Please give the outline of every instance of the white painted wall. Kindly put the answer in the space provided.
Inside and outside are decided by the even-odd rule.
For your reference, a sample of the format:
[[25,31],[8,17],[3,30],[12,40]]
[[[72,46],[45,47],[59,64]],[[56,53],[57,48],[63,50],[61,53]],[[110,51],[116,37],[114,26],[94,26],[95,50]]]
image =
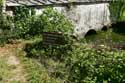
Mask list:
[[84,5],[80,5],[74,6],[70,9],[67,9],[63,7],[59,8],[61,7],[56,7],[57,10],[62,13],[70,19],[75,27],[75,33],[78,35],[83,36],[91,29],[93,29],[97,31],[98,30],[102,28],[106,25],[106,26],[110,24],[111,20],[110,22],[110,16],[109,7],[108,9],[109,4],[107,3],[103,4],[98,4]]

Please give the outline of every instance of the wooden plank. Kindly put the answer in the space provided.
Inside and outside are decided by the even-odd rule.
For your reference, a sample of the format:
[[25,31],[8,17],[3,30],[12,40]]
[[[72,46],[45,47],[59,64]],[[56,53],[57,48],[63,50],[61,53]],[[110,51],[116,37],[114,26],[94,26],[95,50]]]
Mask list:
[[63,45],[64,44],[63,41],[63,37],[62,33],[48,32],[44,32],[43,35],[43,45],[55,45],[53,46],[58,45]]

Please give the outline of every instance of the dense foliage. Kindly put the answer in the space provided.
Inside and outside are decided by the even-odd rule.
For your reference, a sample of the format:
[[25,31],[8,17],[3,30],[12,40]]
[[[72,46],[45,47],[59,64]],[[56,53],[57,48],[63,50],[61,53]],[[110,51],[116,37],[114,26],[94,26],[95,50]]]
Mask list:
[[59,13],[55,10],[52,8],[46,8],[41,15],[36,16],[35,14],[35,10],[31,8],[31,9],[27,7],[17,7],[14,12],[16,13],[14,13],[15,15],[14,17],[15,29],[20,31],[17,32],[21,34],[19,35],[24,38],[27,36],[28,36],[32,37],[30,36],[42,35],[42,32],[51,32],[49,31],[56,32],[65,32],[65,33],[72,30],[72,26],[70,22],[69,23],[68,19],[65,18],[65,16]]
[[31,24],[30,28],[29,33],[32,33],[32,35],[38,35],[42,33],[43,32],[62,32],[64,34],[68,34],[66,33],[70,34],[69,33],[71,34],[73,30],[72,29],[73,26],[72,25],[68,19],[63,15],[57,12],[58,11],[52,8],[46,8],[41,15],[37,17],[37,18],[33,24]]
[[[48,60],[50,58],[51,58],[56,61],[58,61],[64,65],[66,66],[60,66],[61,68],[62,69],[58,68],[53,72],[62,72],[64,73],[59,73],[59,76],[57,77],[63,76],[63,78],[66,82],[67,83],[73,82],[74,83],[111,83],[124,83],[125,81],[125,64],[124,66],[125,60],[125,52],[121,50],[118,50],[114,49],[114,50],[107,46],[101,47],[100,47],[97,49],[94,48],[87,44],[79,43],[80,44],[76,43],[69,45],[71,46],[62,47],[64,48],[59,47],[55,49],[54,48],[52,53],[52,49],[49,48],[45,50],[45,49],[41,47],[42,45],[41,41],[40,43],[34,44],[36,45],[31,44],[31,48],[30,46],[25,50],[30,57],[34,57],[40,59],[40,61],[43,61],[43,59]],[[47,57],[48,59],[46,59]],[[50,74],[52,74],[51,72]],[[53,70],[53,67],[52,68]]]
[[[31,57],[35,57],[33,56],[38,57],[40,55],[46,56],[50,56],[54,55],[58,57],[58,58],[62,58],[60,57],[64,56],[63,52],[67,50],[65,49],[69,49],[70,46],[73,41],[71,37],[71,36],[73,32],[73,27],[71,23],[66,17],[55,10],[56,9],[50,8],[48,8],[44,10],[43,13],[34,20],[33,24],[29,24],[31,25],[29,30],[28,33],[29,34],[34,36],[35,35],[42,35],[43,32],[51,32],[62,33],[62,37],[63,35],[65,45],[56,46],[52,47],[54,46],[50,46],[46,48],[42,43],[42,41],[39,41],[33,44],[33,43],[30,45],[26,45],[26,49],[24,50],[26,50],[28,54],[27,55]],[[58,55],[60,54],[61,51],[62,53],[62,55]],[[37,28],[34,28],[35,27]]]
[[101,48],[97,50],[90,47],[87,47],[82,45],[78,45],[78,47],[72,48],[74,49],[70,52],[71,56],[70,54],[71,57],[69,57],[67,65],[68,63],[70,67],[69,79],[73,81],[75,81],[75,83],[124,83],[125,81],[125,64],[124,66],[125,60],[125,52],[121,51],[116,51],[118,50],[113,51],[112,49],[112,51],[106,48]]
[[0,33],[2,34],[0,38],[1,38],[0,42],[5,41],[3,42],[10,40],[8,39],[30,38],[37,36],[42,36],[42,33],[45,32],[63,32],[65,34],[69,33],[72,34],[72,27],[73,27],[72,25],[65,16],[57,12],[55,9],[51,8],[50,7],[45,9],[41,15],[36,16],[35,10],[34,9],[23,6],[19,7],[16,7],[14,11],[14,15],[13,17],[7,16],[6,17],[1,14],[0,25],[1,26],[0,29]]
[[110,8],[111,18],[113,22],[124,21],[125,21],[125,1],[121,0],[117,1],[111,2],[109,8]]
[[[13,31],[16,32],[15,35],[15,37],[21,38],[25,38],[28,34],[27,33],[32,25],[33,25],[34,21],[37,16],[35,16],[35,11],[31,8],[30,8],[23,6],[19,6],[21,7],[16,7],[14,11],[14,15],[13,19],[14,23],[14,27]],[[34,28],[36,28],[35,26]]]
[[[39,60],[38,63],[42,63],[49,68],[46,64],[45,61],[47,59],[51,59],[55,61],[55,62],[62,63],[61,65],[59,64],[55,69],[55,66],[49,67],[54,70],[53,71],[53,72],[48,71],[50,76],[57,77],[64,80],[65,83],[124,83],[125,81],[125,52],[121,50],[113,50],[108,47],[99,47],[99,49],[92,48],[92,46],[84,43],[84,44],[73,39],[69,36],[73,32],[72,28],[73,28],[72,24],[65,17],[65,16],[59,13],[55,10],[53,8],[49,8],[45,9],[41,15],[37,16],[35,15],[35,11],[26,7],[17,7],[14,12],[15,16],[14,17],[10,17],[6,16],[6,18],[3,18],[2,13],[0,13],[1,18],[0,21],[0,42],[2,41],[4,42],[10,39],[19,38],[31,38],[35,36],[42,36],[43,31],[44,32],[62,32],[64,37],[66,41],[65,45],[56,46],[52,47],[52,46],[47,47],[43,46],[42,42],[41,40],[34,43],[27,44],[24,50],[27,54],[27,56],[31,58],[35,58]],[[50,79],[53,80],[48,82],[49,77],[47,80],[41,80],[43,71],[41,71],[39,65],[31,64],[29,62],[27,66],[27,60],[23,60],[26,64],[26,69],[28,72],[29,82],[32,83],[40,83],[44,82],[49,83],[55,83],[55,79]],[[122,3],[112,3],[110,8],[111,10],[111,14],[114,18],[118,20],[123,20],[122,16],[124,16],[124,6]],[[114,8],[118,10],[119,10],[117,14],[115,13]],[[32,65],[36,65],[32,67],[31,68]],[[38,68],[38,71],[35,70]],[[117,4],[117,6],[113,6],[116,5]]]

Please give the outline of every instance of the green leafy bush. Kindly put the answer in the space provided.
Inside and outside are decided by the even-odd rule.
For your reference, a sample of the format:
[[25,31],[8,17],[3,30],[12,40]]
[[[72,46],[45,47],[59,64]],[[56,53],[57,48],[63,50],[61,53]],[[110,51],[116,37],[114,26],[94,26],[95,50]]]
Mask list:
[[67,59],[67,63],[69,70],[69,80],[70,80],[76,83],[124,83],[125,81],[125,52],[123,51],[116,51],[118,50],[112,51],[107,49],[101,48],[99,49],[101,50],[97,50],[87,46],[81,45],[80,45],[73,47],[73,50],[71,51],[69,51],[69,59]]
[[[31,9],[27,7],[17,7],[14,12],[14,16],[15,14],[14,18],[15,32],[17,31],[17,34],[21,34],[19,35],[22,36],[24,38],[28,36],[30,37],[38,35],[42,35],[43,32],[57,32],[68,33],[72,33],[73,29],[72,28],[73,26],[72,25],[65,16],[57,12],[58,11],[52,8],[46,8],[41,15],[37,16],[36,17],[34,9]],[[29,12],[30,11],[32,12]]]
[[47,32],[58,32],[67,33],[72,31],[72,27],[73,27],[70,21],[63,15],[59,13],[55,10],[52,8],[47,8],[44,12],[43,10],[43,14],[39,17],[43,20],[44,24],[44,31]]
[[14,14],[14,27],[13,31],[15,32],[15,36],[20,38],[24,38],[28,35],[27,33],[29,30],[31,25],[32,27],[33,23],[33,20],[35,16],[35,11],[34,10],[29,8],[25,6],[21,6],[19,7],[15,7]]
[[36,21],[35,19],[31,25],[30,23],[31,26],[29,27],[31,27],[29,31],[29,34],[34,35],[41,35],[43,31],[44,32],[63,32],[61,33],[65,34],[69,33],[68,34],[70,33],[70,35],[73,31],[73,27],[70,21],[63,15],[57,12],[58,11],[52,8],[46,8],[40,16],[36,17]]
[[52,53],[52,49],[50,48],[46,49],[46,51],[42,48],[42,44],[40,43],[36,43],[38,44],[32,44],[32,48],[28,49],[27,53],[31,53],[28,55],[32,55],[30,57],[34,56],[37,57],[47,58],[51,58],[55,59],[64,64],[66,65],[60,69],[58,67],[58,71],[61,72],[63,71],[64,72],[63,77],[65,78],[66,82],[71,83],[69,82],[78,83],[114,83],[124,83],[125,81],[125,52],[121,50],[112,50],[108,47],[100,47],[99,49],[95,49],[90,46],[92,45],[84,44],[75,43],[68,47],[67,46],[62,48],[57,48],[53,50],[53,55]]
[[29,30],[28,33],[28,34],[33,36],[38,35],[42,35],[43,32],[55,32],[60,33],[61,31],[62,35],[62,36],[64,40],[65,45],[55,46],[50,46],[46,48],[44,47],[46,46],[42,45],[42,42],[37,42],[34,44],[33,44],[26,46],[26,49],[25,50],[27,51],[28,55],[32,57],[33,56],[54,56],[52,55],[60,57],[64,55],[63,52],[64,54],[64,50],[68,49],[70,45],[73,41],[71,37],[70,36],[72,35],[73,31],[73,27],[70,21],[63,15],[57,12],[58,11],[54,9],[49,7],[50,8],[46,8],[40,16],[38,16],[34,19],[33,20],[30,25],[31,25]]

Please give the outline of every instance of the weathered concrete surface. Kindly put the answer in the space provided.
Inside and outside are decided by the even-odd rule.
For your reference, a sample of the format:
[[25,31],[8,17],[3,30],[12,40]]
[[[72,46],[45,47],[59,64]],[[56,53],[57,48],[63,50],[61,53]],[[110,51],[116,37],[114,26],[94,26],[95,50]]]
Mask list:
[[[98,30],[100,30],[104,27],[102,26],[107,26],[111,24],[110,21],[110,12],[108,6],[110,5],[107,3],[103,3],[101,4],[97,4],[81,5],[74,5],[69,8],[65,7],[66,6],[54,7],[57,11],[58,11],[63,14],[69,19],[70,19],[75,28],[74,31],[75,29],[75,33],[81,37],[83,37],[89,30],[93,29],[97,31]],[[43,10],[39,9],[36,10],[37,15],[41,14]]]
[[[78,35],[83,36],[91,29],[98,30],[102,28],[106,25],[106,26],[110,24],[110,14],[108,6],[109,5],[105,3],[103,4],[98,4],[84,5],[80,5],[74,6],[70,9],[65,9],[67,8],[62,9],[62,13],[64,13],[72,22],[75,27],[75,31]],[[58,7],[57,10],[60,10]]]

